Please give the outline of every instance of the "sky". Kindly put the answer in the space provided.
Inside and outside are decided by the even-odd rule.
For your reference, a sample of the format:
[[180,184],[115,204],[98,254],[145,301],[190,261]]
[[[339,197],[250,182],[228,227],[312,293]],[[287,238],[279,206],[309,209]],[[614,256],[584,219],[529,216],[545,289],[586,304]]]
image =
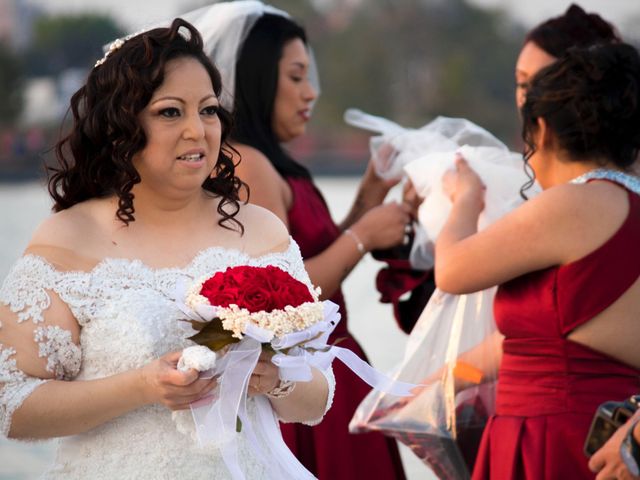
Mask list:
[[[112,14],[125,27],[133,31],[153,22],[176,16],[189,10],[196,4],[203,3],[192,0],[155,0],[151,1],[141,0],[25,0],[29,3],[37,5],[53,13],[86,11],[91,10]],[[526,26],[532,26],[549,17],[560,14],[573,2],[561,0],[467,0],[476,5],[504,9],[511,16]],[[640,21],[640,0],[578,0],[577,3],[587,10],[599,13],[618,27],[623,34],[627,33],[637,38],[637,26]],[[313,0],[317,1],[336,1],[334,0]]]
[[472,4],[493,8],[502,8],[512,16],[526,26],[531,27],[548,18],[563,13],[571,3],[576,3],[588,12],[594,12],[599,14],[605,19],[616,25],[623,35],[627,35],[638,39],[637,26],[640,21],[640,0],[576,0],[572,1],[558,0],[469,0]]

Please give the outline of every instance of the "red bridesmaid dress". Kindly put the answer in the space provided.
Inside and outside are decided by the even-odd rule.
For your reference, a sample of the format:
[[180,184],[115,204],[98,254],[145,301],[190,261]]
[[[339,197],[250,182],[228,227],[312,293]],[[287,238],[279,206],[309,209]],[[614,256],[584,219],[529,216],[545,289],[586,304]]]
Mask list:
[[486,425],[472,479],[555,480],[593,479],[583,447],[593,415],[601,402],[624,399],[640,392],[640,371],[604,354],[567,339],[570,332],[607,308],[636,282],[640,274],[640,197],[629,190],[629,214],[622,226],[608,241],[585,257],[569,264],[530,273],[508,282],[499,288],[494,305],[495,318],[499,329],[505,336],[502,361],[499,372],[496,413]]
[[[349,434],[348,425],[359,404],[370,391],[370,387],[362,381],[339,361],[334,361],[333,368],[336,380],[335,394],[332,406],[320,424],[313,427],[300,424],[281,424],[283,436],[288,446],[305,467],[321,480],[386,479],[405,479],[404,472],[395,440],[386,437],[379,433]],[[333,221],[324,199],[310,179],[289,177],[287,181],[293,194],[293,201],[288,216],[290,234],[299,245],[303,258],[310,258],[322,252],[342,234]],[[330,338],[330,343],[340,338],[339,346],[350,349],[366,361],[365,353],[347,329],[347,315],[343,294],[339,289],[330,299],[339,306],[342,319]]]

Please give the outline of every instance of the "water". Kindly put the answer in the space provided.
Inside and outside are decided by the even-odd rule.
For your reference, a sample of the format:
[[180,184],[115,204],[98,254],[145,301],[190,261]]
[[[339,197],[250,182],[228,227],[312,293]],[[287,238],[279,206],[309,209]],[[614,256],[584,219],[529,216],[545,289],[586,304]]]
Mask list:
[[[368,256],[361,261],[344,283],[351,330],[364,348],[374,366],[382,371],[389,371],[401,360],[407,337],[395,324],[390,305],[381,304],[376,300],[380,297],[374,287],[375,276],[381,265]],[[50,201],[43,186],[35,182],[20,184],[0,184],[0,279],[5,277],[11,265],[22,252],[37,225],[49,215]],[[30,444],[0,439],[0,480],[26,480],[37,478],[53,459],[53,448],[50,441]],[[318,185],[325,195],[335,220],[344,218],[350,206],[357,187],[357,180],[350,178],[323,177],[318,180]],[[427,480],[436,478],[430,471],[406,446],[399,445],[408,480]]]

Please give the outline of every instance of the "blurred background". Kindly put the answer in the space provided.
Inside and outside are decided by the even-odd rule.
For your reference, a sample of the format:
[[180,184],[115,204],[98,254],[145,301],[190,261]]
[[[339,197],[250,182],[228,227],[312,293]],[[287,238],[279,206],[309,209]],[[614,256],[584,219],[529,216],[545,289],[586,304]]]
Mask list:
[[[514,105],[514,65],[526,31],[541,20],[563,13],[571,2],[563,0],[272,0],[270,4],[288,11],[306,27],[319,67],[322,92],[306,135],[290,145],[294,155],[312,169],[336,219],[344,217],[357,187],[357,177],[367,165],[369,134],[346,125],[342,120],[345,109],[353,107],[390,119],[407,127],[420,127],[439,115],[468,118],[490,131],[514,150],[520,150],[518,117]],[[202,0],[0,0],[0,281],[26,245],[35,226],[49,213],[50,201],[43,186],[44,162],[52,159],[50,148],[59,134],[70,97],[77,90],[97,59],[102,58],[102,46],[115,38],[213,2]],[[373,280],[381,264],[367,257],[348,278],[345,285],[351,330],[363,346],[375,367],[387,372],[401,360],[407,337],[395,324],[390,306],[379,303]],[[37,478],[53,458],[52,442],[26,444],[0,439],[0,480],[26,480]],[[584,0],[576,3],[614,23],[628,42],[639,44],[640,0]],[[400,446],[408,480],[436,478],[406,447]]]
[[[571,2],[556,0],[519,1],[515,0],[273,0],[271,4],[288,11],[306,27],[320,67],[322,93],[307,135],[291,145],[295,155],[306,163],[318,174],[351,174],[361,172],[366,161],[368,135],[344,124],[342,117],[345,108],[353,107],[391,119],[407,127],[420,127],[438,115],[465,117],[485,127],[514,149],[520,149],[517,114],[513,105],[513,66],[526,29],[545,18],[562,13]],[[114,38],[139,29],[152,22],[169,18],[213,2],[204,0],[156,0],[152,2],[132,2],[128,0],[0,0],[0,180],[32,179],[42,173],[42,152],[52,145],[72,93],[80,86],[88,71],[102,54],[102,46]],[[639,38],[635,27],[640,21],[640,2],[627,0],[579,1],[586,10],[598,12],[618,26],[627,40],[634,42]]]

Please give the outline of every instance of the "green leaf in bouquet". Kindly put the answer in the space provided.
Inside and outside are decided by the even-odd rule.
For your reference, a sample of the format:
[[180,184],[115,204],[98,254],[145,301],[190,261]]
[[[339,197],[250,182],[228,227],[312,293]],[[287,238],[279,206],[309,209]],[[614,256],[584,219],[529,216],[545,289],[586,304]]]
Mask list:
[[219,318],[215,318],[209,322],[201,322],[190,320],[186,320],[199,332],[189,338],[189,339],[200,345],[206,346],[212,350],[217,351],[230,344],[239,342],[239,339],[233,337],[231,332],[224,329],[221,321]]
[[236,423],[236,432],[239,433],[241,432],[242,428],[242,422],[240,418],[238,417],[237,416]]

